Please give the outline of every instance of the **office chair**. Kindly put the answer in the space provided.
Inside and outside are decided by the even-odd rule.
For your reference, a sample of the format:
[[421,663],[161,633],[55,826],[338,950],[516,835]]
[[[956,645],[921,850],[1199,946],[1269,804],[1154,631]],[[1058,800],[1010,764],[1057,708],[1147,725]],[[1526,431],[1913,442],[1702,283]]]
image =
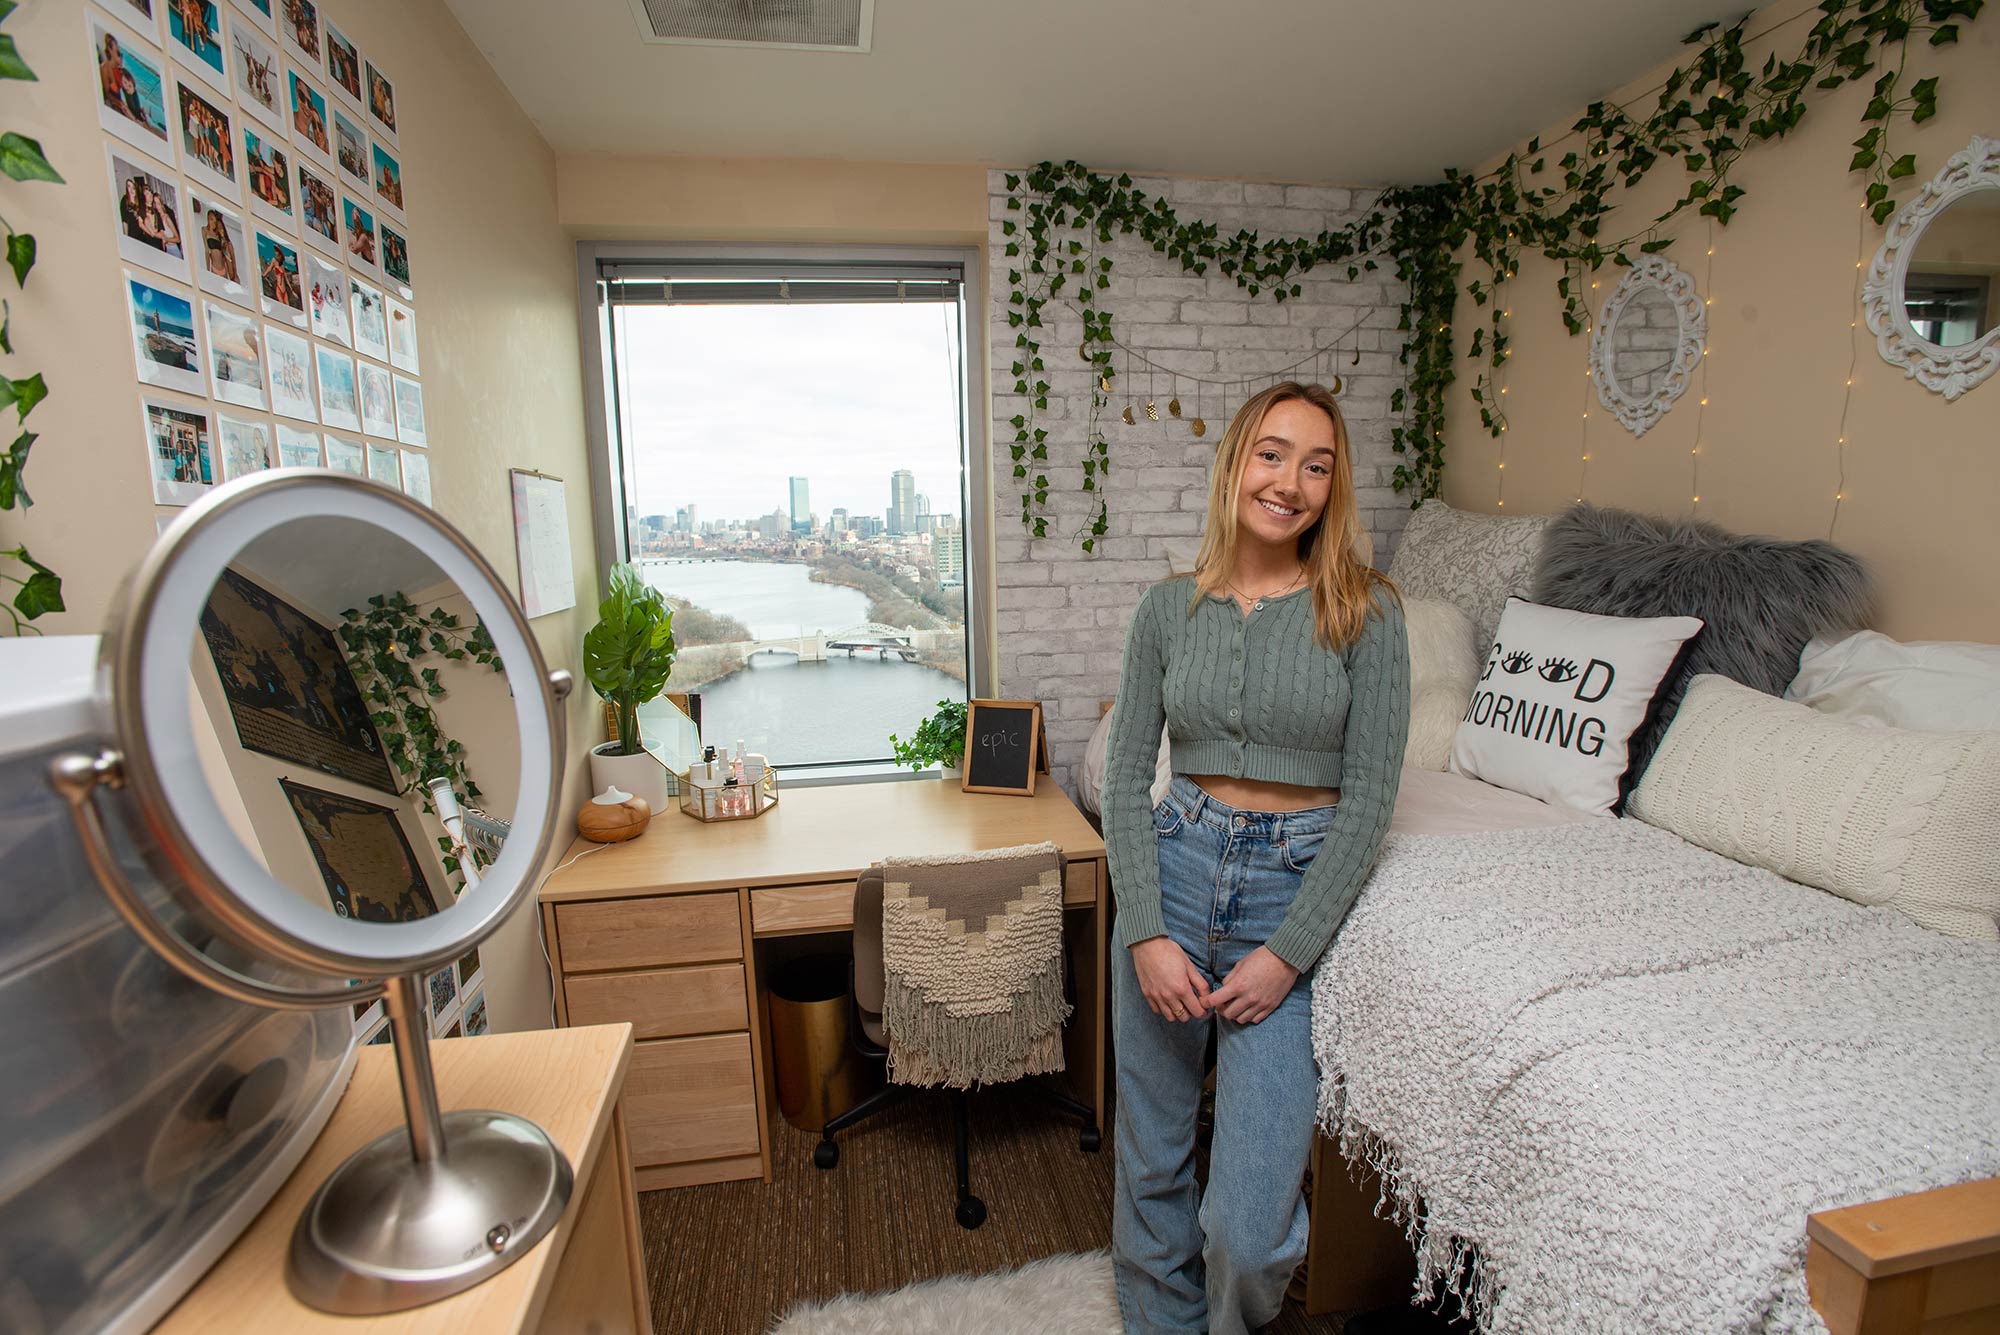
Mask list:
[[[854,953],[850,971],[850,1035],[858,1053],[872,1059],[887,1059],[888,1037],[882,1013],[886,986],[883,947],[883,872],[879,864],[864,871],[857,884],[854,909]],[[985,1204],[969,1190],[969,1091],[953,1088],[954,1160],[958,1198],[955,1216],[962,1228],[976,1229],[986,1220]],[[834,1135],[903,1100],[915,1086],[891,1083],[850,1110],[831,1119],[823,1129],[813,1160],[821,1170],[832,1170],[840,1159]],[[1025,1084],[1039,1097],[1081,1123],[1079,1150],[1095,1154],[1102,1146],[1092,1110],[1069,1095],[1030,1077]],[[1064,947],[1064,985],[1066,998],[1074,1005],[1074,986],[1066,941]]]

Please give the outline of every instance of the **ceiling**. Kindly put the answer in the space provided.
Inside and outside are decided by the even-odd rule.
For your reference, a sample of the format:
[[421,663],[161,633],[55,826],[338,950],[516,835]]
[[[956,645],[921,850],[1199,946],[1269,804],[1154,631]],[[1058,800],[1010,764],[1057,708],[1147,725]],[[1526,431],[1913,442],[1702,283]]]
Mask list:
[[[450,9],[557,152],[1020,165],[1050,158],[1148,172],[1339,184],[1415,183],[1436,179],[1447,166],[1469,167],[1566,118],[1681,52],[1680,37],[1703,22],[1738,18],[1746,0],[976,0],[875,0],[872,51],[851,53],[644,43],[629,0],[447,0]],[[797,4],[800,0],[740,0],[745,5]]]

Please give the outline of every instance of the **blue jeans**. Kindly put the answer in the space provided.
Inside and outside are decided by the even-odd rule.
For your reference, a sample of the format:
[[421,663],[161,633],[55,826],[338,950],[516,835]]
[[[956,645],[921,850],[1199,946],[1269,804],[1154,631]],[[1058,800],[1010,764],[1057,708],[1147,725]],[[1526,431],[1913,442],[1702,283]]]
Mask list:
[[[1277,1009],[1259,1023],[1246,1025],[1215,1017],[1174,1023],[1152,1012],[1141,992],[1129,950],[1115,949],[1112,970],[1117,1067],[1116,1170],[1112,1257],[1122,1319],[1127,1332],[1206,1331],[1235,1335],[1273,1320],[1307,1244],[1307,1217],[1301,1191],[1313,1134],[1317,1079],[1310,1036],[1310,974],[1303,974]],[[1155,813],[1164,919],[1170,936],[1215,988],[1235,965],[1277,930],[1331,821],[1334,807],[1279,813],[1237,810],[1178,775]],[[1217,1089],[1208,1181],[1197,1208],[1194,1149],[1209,1026],[1217,1031]]]

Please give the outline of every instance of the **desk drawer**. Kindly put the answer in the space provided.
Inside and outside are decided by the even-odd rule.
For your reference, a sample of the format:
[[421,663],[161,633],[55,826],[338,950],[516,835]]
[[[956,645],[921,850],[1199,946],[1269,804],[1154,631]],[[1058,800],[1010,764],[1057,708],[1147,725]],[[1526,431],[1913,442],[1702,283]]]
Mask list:
[[748,1029],[749,1025],[743,965],[727,964],[567,977],[564,982],[569,1024],[574,1027],[630,1021],[639,1040]]
[[557,905],[556,916],[564,973],[742,959],[742,946],[737,895],[729,892],[686,895],[636,898]]
[[852,926],[856,882],[843,882],[758,888],[751,891],[753,933],[760,936],[846,930]]
[[1095,903],[1098,893],[1098,871],[1100,864],[1095,860],[1067,862],[1065,869],[1065,886],[1064,901],[1066,908]]
[[633,1161],[640,1165],[684,1162],[759,1153],[759,1135],[750,1036],[745,1033],[639,1042],[635,1045],[624,1096]]

